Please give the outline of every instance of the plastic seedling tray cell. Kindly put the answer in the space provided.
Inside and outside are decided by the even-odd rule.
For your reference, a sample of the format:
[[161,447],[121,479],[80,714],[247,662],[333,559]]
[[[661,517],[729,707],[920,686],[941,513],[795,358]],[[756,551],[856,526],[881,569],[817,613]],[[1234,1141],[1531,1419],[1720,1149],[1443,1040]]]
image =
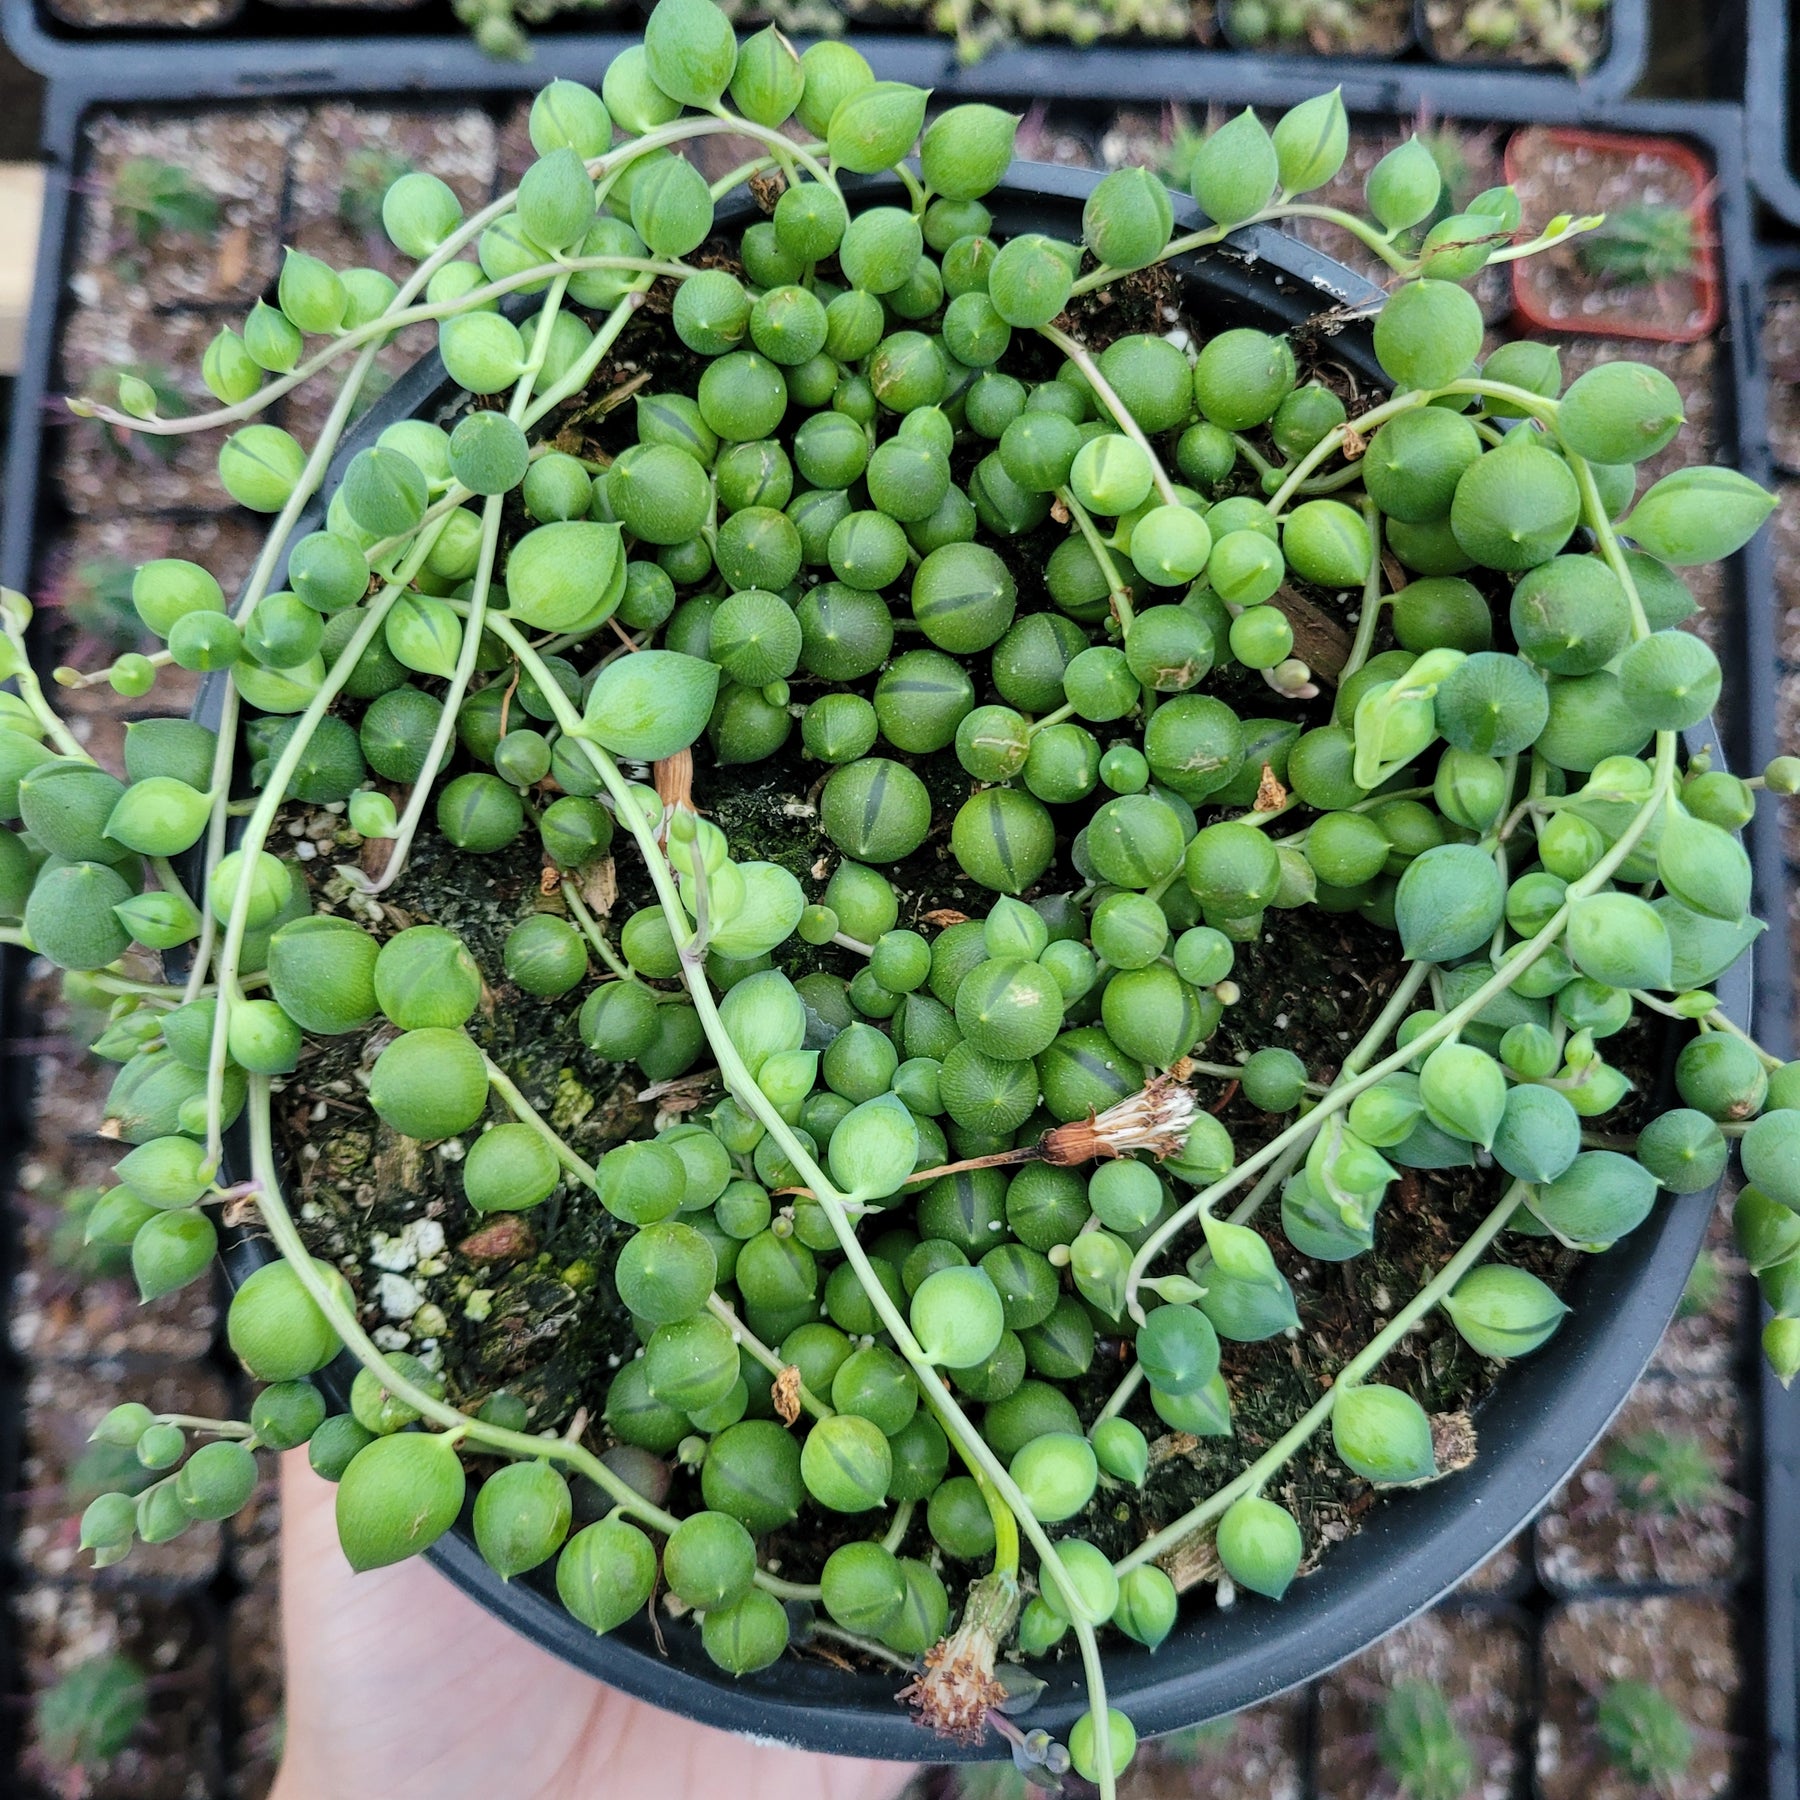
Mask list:
[[1605,210],[1613,190],[1645,193],[1647,207],[1686,217],[1688,267],[1652,277],[1614,280],[1587,270],[1580,239],[1531,265],[1522,259],[1511,264],[1512,291],[1518,314],[1533,327],[1548,331],[1573,331],[1675,344],[1696,343],[1716,331],[1722,308],[1716,246],[1718,237],[1712,172],[1699,154],[1679,139],[1566,127],[1516,131],[1507,143],[1504,161],[1507,180],[1517,185],[1533,216],[1547,198],[1574,211]]

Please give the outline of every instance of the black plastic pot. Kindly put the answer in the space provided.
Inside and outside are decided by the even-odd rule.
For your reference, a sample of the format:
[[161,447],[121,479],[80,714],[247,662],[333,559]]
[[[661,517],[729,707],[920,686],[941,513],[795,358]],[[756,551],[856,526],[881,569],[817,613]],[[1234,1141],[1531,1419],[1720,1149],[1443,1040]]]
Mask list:
[[[1131,1643],[1108,1646],[1109,1691],[1145,1735],[1224,1715],[1320,1674],[1441,1597],[1523,1526],[1591,1446],[1640,1375],[1675,1308],[1711,1216],[1711,1194],[1668,1200],[1652,1220],[1608,1255],[1585,1262],[1569,1294],[1575,1311],[1544,1352],[1506,1371],[1476,1417],[1482,1450],[1472,1468],[1424,1489],[1386,1496],[1354,1536],[1277,1606],[1252,1599],[1187,1622],[1154,1655]],[[476,1553],[466,1516],[429,1554],[432,1561],[485,1609],[570,1663],[627,1692],[706,1723],[822,1752],[895,1759],[994,1756],[1005,1745],[956,1746],[925,1737],[895,1701],[892,1672],[848,1672],[791,1656],[761,1673],[734,1680],[715,1669],[688,1628],[665,1629],[662,1651],[642,1619],[597,1638],[564,1613],[543,1573],[504,1583]],[[1202,329],[1242,323],[1285,332],[1332,306],[1373,300],[1376,291],[1358,275],[1294,240],[1262,226],[1237,235],[1229,249],[1179,259],[1188,309]],[[990,202],[999,234],[1036,230],[1074,238],[1093,174],[1020,164]],[[350,457],[395,418],[450,418],[465,400],[433,353],[402,377],[341,445],[325,493]],[[1086,1706],[1078,1660],[1069,1658],[1035,1667],[1049,1684],[1030,1721],[1063,1732]],[[1334,341],[1335,353],[1372,384],[1384,385],[1365,324],[1351,324]],[[242,1235],[226,1249],[227,1272],[236,1282],[271,1258],[267,1241]],[[1744,963],[1718,984],[1728,1012],[1747,1021],[1752,981]],[[227,1145],[230,1179],[248,1170],[241,1127]],[[325,1379],[334,1402],[348,1400],[343,1361]],[[868,194],[897,191],[897,182],[863,183]],[[317,504],[296,531],[313,529],[324,509]],[[1690,750],[1713,741],[1704,730],[1691,735]]]
[[[260,91],[286,64],[312,70],[321,86],[335,86],[334,68],[343,70],[353,86],[441,86],[452,80],[469,89],[539,83],[551,74],[594,74],[636,38],[640,11],[627,2],[600,16],[579,12],[532,29],[539,53],[530,65],[497,63],[478,50],[442,0],[391,11],[240,0],[229,18],[210,28],[131,32],[74,28],[57,19],[53,0],[3,0],[0,31],[21,61],[59,79],[116,82],[127,58],[141,81],[154,62],[166,63],[179,92]],[[1508,95],[1532,118],[1558,94],[1583,106],[1623,97],[1638,84],[1648,54],[1648,0],[1612,0],[1606,50],[1579,80],[1566,72],[1531,65],[1435,61],[1422,33],[1406,58],[1336,55],[1139,40],[1077,48],[1054,38],[1002,46],[970,66],[960,62],[954,40],[858,18],[849,36],[882,76],[929,86],[940,94],[989,92],[1050,98],[1171,99],[1202,108],[1233,81],[1306,82],[1308,93],[1339,85],[1447,80],[1471,113]],[[1442,110],[1459,110],[1446,96]]]

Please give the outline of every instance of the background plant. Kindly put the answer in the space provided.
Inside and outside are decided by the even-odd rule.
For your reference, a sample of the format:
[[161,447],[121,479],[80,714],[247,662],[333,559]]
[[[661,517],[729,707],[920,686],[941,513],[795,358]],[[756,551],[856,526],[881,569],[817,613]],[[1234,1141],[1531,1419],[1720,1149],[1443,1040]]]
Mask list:
[[[142,380],[77,409],[155,438],[226,426],[220,479],[273,526],[236,607],[193,562],[145,563],[132,600],[165,649],[117,658],[101,678],[143,696],[169,662],[220,676],[220,723],[134,726],[122,782],[93,764],[43,696],[23,651],[29,605],[9,595],[0,770],[9,928],[112,1010],[96,1050],[121,1064],[107,1111],[130,1150],[88,1221],[156,1296],[208,1267],[221,1203],[255,1215],[279,1254],[232,1302],[231,1344],[265,1388],[241,1422],[114,1409],[97,1433],[154,1477],[94,1500],[82,1536],[101,1564],[244,1504],[260,1449],[309,1445],[358,1568],[427,1549],[462,1508],[465,1448],[502,1464],[475,1497],[476,1543],[504,1576],[548,1565],[572,1614],[607,1631],[667,1586],[727,1672],[766,1667],[801,1629],[908,1672],[906,1697],[940,1731],[1002,1735],[1036,1780],[1073,1768],[1110,1793],[1133,1732],[1106,1700],[1102,1628],[1156,1645],[1177,1622],[1161,1554],[1203,1532],[1248,1605],[1280,1598],[1303,1553],[1277,1478],[1316,1436],[1377,1485],[1434,1478],[1432,1426],[1414,1397],[1372,1377],[1407,1330],[1438,1309],[1484,1355],[1526,1354],[1557,1329],[1562,1301],[1494,1248],[1509,1229],[1597,1250],[1644,1222],[1658,1189],[1706,1189],[1740,1136],[1754,1200],[1739,1227],[1781,1317],[1767,1341],[1785,1375],[1800,1361],[1794,1081],[1719,1011],[1709,986],[1755,937],[1738,828],[1764,787],[1793,790],[1791,762],[1745,781],[1679,754],[1719,686],[1676,568],[1730,554],[1767,516],[1769,497],[1730,470],[1683,470],[1636,496],[1637,466],[1679,430],[1679,398],[1655,370],[1616,363],[1563,387],[1553,350],[1513,345],[1477,368],[1482,320],[1458,281],[1593,223],[1559,218],[1529,237],[1505,188],[1434,224],[1439,167],[1415,138],[1370,174],[1366,218],[1308,200],[1341,166],[1348,126],[1333,94],[1265,126],[1246,112],[1193,150],[1189,182],[1211,224],[1178,233],[1160,181],[1127,169],[1095,187],[1078,245],[989,235],[1017,120],[982,105],[942,113],[841,45],[736,38],[709,0],[661,0],[645,38],[591,90],[553,82],[532,109],[536,161],[517,190],[468,219],[443,183],[408,172],[381,207],[406,280],[290,254],[277,292],[207,350],[211,415],[170,419]],[[605,1459],[576,1427],[546,1438],[513,1395],[456,1396],[421,1357],[381,1354],[286,1206],[270,1102],[312,1043],[372,1031],[369,1103],[395,1133],[458,1147],[466,1206],[498,1215],[590,1193],[617,1225],[612,1291],[645,1340],[604,1395]],[[1489,1215],[1278,1438],[1218,1491],[1114,1561],[1081,1533],[1095,1499],[1145,1481],[1150,1427],[1229,1435],[1219,1342],[1272,1339],[1298,1321],[1258,1213],[1312,1259],[1365,1253],[1402,1168],[1496,1167]],[[1340,225],[1395,271],[1373,340],[1395,392],[1356,417],[1267,333],[1109,337],[1100,307],[1244,225],[1302,217]],[[1395,932],[1396,983],[1335,1071],[1269,1043],[1238,1064],[1199,1053],[1238,993],[1236,955],[1279,913],[1315,905]],[[585,1162],[470,1033],[485,983],[580,1002],[581,1040],[663,1092],[712,1060],[703,1111]],[[472,858],[536,838],[545,878],[490,968],[447,930],[380,913],[423,828]],[[796,728],[822,779],[823,887],[734,843],[705,813],[708,769],[776,756]],[[386,338],[424,320],[473,404],[449,427],[401,420],[353,457],[315,532],[296,535]],[[1645,1014],[1693,1022],[1675,1112],[1620,1130],[1632,1078],[1606,1047]],[[985,919],[908,913],[891,879],[945,822],[956,881],[993,894]],[[1080,1654],[1092,1707],[1061,1743],[1028,1723],[1033,1681],[999,1656]],[[1334,698],[1295,651],[1290,597],[1357,615]],[[313,883],[278,829],[291,806],[342,808],[354,857]],[[807,1581],[760,1566],[757,1544],[808,1509],[849,1537]],[[583,882],[628,837],[652,897],[613,932]],[[311,448],[258,416],[302,380],[342,372],[332,414]],[[605,387],[615,346],[670,343],[698,378]],[[1093,1364],[1097,1330],[1135,1347],[1113,1394],[1085,1418],[1064,1390]],[[772,209],[700,266],[723,196],[756,179]],[[728,131],[758,153],[712,185],[675,148]],[[1231,1082],[1263,1117],[1251,1150],[1200,1104]],[[346,1348],[358,1366],[349,1414],[331,1419],[312,1377]],[[573,1531],[571,1474],[607,1493],[612,1512]],[[892,171],[894,184],[852,216],[838,177]],[[957,1602],[911,1544],[977,1571]],[[224,1175],[224,1131],[243,1115],[251,1166]],[[168,980],[144,953],[179,951],[190,972]]]

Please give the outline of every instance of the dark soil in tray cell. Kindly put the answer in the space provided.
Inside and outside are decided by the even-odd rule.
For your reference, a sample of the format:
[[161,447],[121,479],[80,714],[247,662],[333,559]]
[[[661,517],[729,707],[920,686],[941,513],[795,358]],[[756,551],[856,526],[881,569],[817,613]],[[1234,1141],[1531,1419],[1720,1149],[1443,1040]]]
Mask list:
[[[1532,127],[1514,134],[1510,157],[1526,220],[1542,221],[1560,213],[1642,216],[1645,208],[1690,210],[1702,199],[1707,183],[1682,161],[1625,145],[1617,149],[1561,141],[1554,130]],[[1654,334],[1690,331],[1704,316],[1707,302],[1698,261],[1659,280],[1633,281],[1603,278],[1588,271],[1588,251],[1579,238],[1514,266],[1537,316],[1574,332],[1590,321],[1604,321],[1614,329],[1643,328]],[[1703,228],[1694,226],[1696,247]]]
[[[101,1492],[117,1488],[140,1491],[158,1477],[140,1466],[133,1451],[87,1442],[94,1426],[127,1393],[159,1412],[219,1418],[230,1408],[224,1382],[212,1368],[193,1362],[155,1366],[97,1363],[86,1367],[46,1362],[34,1369],[27,1386],[23,1461],[24,1497],[16,1553],[35,1574],[91,1580],[89,1557],[78,1553],[80,1512]],[[100,1576],[98,1586],[110,1590],[124,1581],[170,1586],[205,1585],[217,1573],[221,1543],[220,1527],[199,1522],[168,1544],[133,1546],[130,1562]]]
[[1220,0],[1220,16],[1226,38],[1237,49],[1280,55],[1343,55],[1374,58],[1394,56],[1408,45],[1412,32],[1412,0]]
[[110,1653],[127,1657],[143,1675],[150,1691],[147,1715],[125,1749],[103,1770],[83,1775],[51,1763],[33,1715],[23,1723],[22,1771],[29,1800],[55,1795],[57,1800],[196,1800],[219,1792],[222,1775],[219,1693],[220,1674],[214,1608],[200,1596],[167,1597],[149,1591],[46,1582],[26,1587],[14,1600],[21,1687],[38,1696],[85,1662]]
[[1681,1713],[1692,1733],[1692,1754],[1686,1771],[1659,1789],[1663,1800],[1708,1800],[1731,1791],[1734,1774],[1733,1728],[1736,1698],[1745,1677],[1738,1648],[1739,1626],[1729,1603],[1701,1598],[1654,1598],[1634,1600],[1606,1599],[1568,1603],[1552,1611],[1542,1639],[1542,1703],[1536,1750],[1537,1789],[1542,1800],[1641,1800],[1648,1790],[1606,1762],[1594,1727],[1597,1701],[1613,1683],[1630,1680],[1656,1687]]
[[[132,307],[232,303],[248,305],[278,272],[281,258],[280,223],[289,151],[306,118],[302,110],[285,107],[258,111],[215,110],[189,118],[102,113],[93,123],[80,187],[85,203],[77,243],[77,270],[70,283],[81,303]],[[144,160],[182,172],[191,188],[210,198],[214,214],[210,229],[180,223],[186,213],[147,222],[148,242],[121,201],[121,170],[130,196],[145,193]]]
[[1536,1540],[1537,1567],[1544,1582],[1557,1592],[1570,1593],[1606,1586],[1694,1586],[1729,1580],[1739,1572],[1746,1551],[1747,1501],[1742,1495],[1744,1442],[1741,1398],[1732,1382],[1707,1379],[1651,1380],[1635,1389],[1608,1433],[1539,1519]]
[[[59,395],[53,450],[54,466],[65,504],[77,516],[146,513],[229,513],[236,509],[217,477],[218,438],[212,432],[154,437],[120,431],[98,420],[74,418],[61,408]],[[165,417],[209,411],[217,404],[200,379],[200,361],[219,321],[197,312],[165,313],[108,305],[78,308],[65,322],[61,346],[60,391],[69,396],[87,395],[116,406],[118,373],[127,370],[152,383]]]
[[1447,1606],[1406,1624],[1321,1682],[1318,1692],[1316,1795],[1322,1800],[1385,1800],[1396,1791],[1396,1771],[1384,1763],[1377,1736],[1384,1702],[1400,1682],[1426,1682],[1442,1696],[1469,1751],[1476,1775],[1465,1800],[1507,1800],[1515,1792],[1521,1719],[1528,1697],[1529,1647],[1524,1621],[1503,1610]]
[[1709,1226],[1707,1239],[1676,1316],[1662,1338],[1651,1365],[1654,1371],[1680,1378],[1728,1376],[1741,1360],[1747,1298],[1748,1273],[1736,1250],[1729,1219],[1729,1197],[1723,1194]]
[[[1426,0],[1423,13],[1427,46],[1435,59],[1450,63],[1467,62],[1560,68],[1578,74],[1585,72],[1606,47],[1608,0],[1546,0],[1536,8],[1505,0]],[[1540,25],[1533,14],[1543,15]]]
[[1764,315],[1762,346],[1768,377],[1769,447],[1780,469],[1800,472],[1800,290],[1786,285],[1774,290]]
[[1148,1744],[1119,1787],[1120,1800],[1271,1800],[1297,1800],[1304,1791],[1302,1741],[1305,1696],[1289,1695],[1201,1727],[1171,1734]]
[[236,1731],[230,1748],[231,1782],[225,1791],[230,1800],[263,1800],[273,1784],[281,1753],[283,1676],[279,1615],[273,1569],[256,1590],[239,1598],[229,1612],[225,1647],[232,1680]]
[[128,28],[134,30],[204,29],[228,22],[241,11],[245,0],[47,0],[52,16],[66,23],[87,30]]
[[380,225],[380,203],[388,183],[410,169],[437,175],[452,187],[468,213],[477,210],[491,199],[497,167],[495,123],[488,113],[475,107],[426,111],[376,110],[331,103],[312,112],[294,143],[288,207],[289,242],[337,267],[368,263],[398,277],[414,266],[395,252]]

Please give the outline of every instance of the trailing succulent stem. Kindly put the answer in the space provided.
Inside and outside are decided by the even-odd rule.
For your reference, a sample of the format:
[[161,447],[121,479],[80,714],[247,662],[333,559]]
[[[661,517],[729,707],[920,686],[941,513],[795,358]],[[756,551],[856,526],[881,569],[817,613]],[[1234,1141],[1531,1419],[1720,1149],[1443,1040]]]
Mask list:
[[[276,294],[206,352],[213,413],[161,419],[143,382],[76,410],[159,436],[222,428],[221,480],[272,528],[236,604],[193,562],[144,563],[131,599],[166,649],[58,678],[145,696],[169,663],[211,675],[216,721],[132,725],[123,782],[95,764],[53,711],[24,654],[29,603],[5,595],[0,673],[0,938],[41,952],[108,1013],[109,1129],[132,1147],[86,1220],[154,1298],[203,1272],[226,1214],[258,1220],[275,1254],[234,1296],[229,1340],[262,1388],[246,1422],[161,1418],[128,1403],[100,1426],[162,1478],[90,1508],[82,1539],[102,1563],[243,1504],[258,1448],[308,1447],[359,1569],[426,1550],[459,1516],[476,1453],[475,1544],[502,1578],[553,1565],[560,1603],[597,1633],[664,1599],[723,1672],[748,1676],[815,1638],[911,1674],[903,1695],[935,1730],[1004,1740],[1035,1781],[1073,1769],[1110,1795],[1136,1736],[1107,1698],[1105,1632],[1157,1646],[1178,1623],[1172,1567],[1202,1534],[1234,1586],[1276,1601],[1302,1564],[1302,1525],[1272,1495],[1314,1438],[1376,1486],[1437,1478],[1435,1424],[1412,1393],[1374,1379],[1401,1339],[1441,1319],[1489,1359],[1536,1350],[1566,1310],[1517,1245],[1600,1250],[1743,1155],[1737,1231],[1775,1312],[1765,1342],[1784,1378],[1800,1366],[1800,1081],[1721,1011],[1711,987],[1756,935],[1738,830],[1792,762],[1745,781],[1680,752],[1720,685],[1676,569],[1733,553],[1765,520],[1770,497],[1728,469],[1683,469],[1636,495],[1637,467],[1680,428],[1680,397],[1656,370],[1619,362],[1564,385],[1550,346],[1505,345],[1481,364],[1482,317],[1459,281],[1595,223],[1562,218],[1529,235],[1506,188],[1441,218],[1438,165],[1415,139],[1371,172],[1366,217],[1314,204],[1348,142],[1338,96],[1229,122],[1193,152],[1190,187],[1211,224],[1177,234],[1169,192],[1138,168],[1096,184],[1076,243],[990,234],[1018,120],[875,79],[854,49],[736,36],[710,0],[663,0],[599,93],[554,81],[531,109],[535,161],[518,189],[468,219],[441,181],[399,171],[380,206],[406,280],[290,254]],[[642,1342],[567,1419],[445,1368],[435,1299],[385,1349],[287,1201],[274,1100],[337,1038],[360,1050],[368,1106],[498,1256],[532,1237],[504,1214],[602,1220],[568,1289]],[[1387,1195],[1407,1171],[1462,1170],[1484,1215],[1241,1470],[1114,1556],[1089,1539],[1183,1444],[1234,1430],[1220,1343],[1273,1340],[1301,1323],[1283,1260],[1344,1261],[1373,1249]],[[1307,218],[1340,225],[1395,271],[1372,336],[1391,393],[1360,411],[1264,331],[1163,332],[1174,260],[1205,257],[1235,230]],[[1367,1024],[1328,1067],[1279,1042],[1205,1055],[1282,913],[1390,934]],[[598,1151],[492,1026],[518,1000],[573,1042],[528,1047],[640,1072],[653,1127]],[[466,405],[386,426],[320,495],[380,346],[425,321]],[[487,967],[407,878],[421,848],[499,862],[528,833],[541,853],[522,884],[484,883],[518,917]],[[1636,1062],[1606,1046],[1644,1016],[1683,1028],[1676,1109],[1617,1120]],[[1065,1640],[1080,1654],[1090,1707],[1060,1741],[1010,1723]],[[336,403],[310,449],[260,415],[300,382],[342,371]],[[787,783],[794,724],[813,792],[727,807],[721,772],[773,760]],[[711,183],[680,152],[726,132],[757,152]],[[722,232],[716,203],[747,182],[767,215]],[[312,1378],[347,1350],[355,1374],[337,1417]],[[612,1504],[574,1531],[573,1481]],[[1076,1406],[1099,1356],[1117,1353],[1119,1377]],[[849,196],[839,177],[889,173],[893,187]],[[241,1113],[250,1168],[224,1166]]]

